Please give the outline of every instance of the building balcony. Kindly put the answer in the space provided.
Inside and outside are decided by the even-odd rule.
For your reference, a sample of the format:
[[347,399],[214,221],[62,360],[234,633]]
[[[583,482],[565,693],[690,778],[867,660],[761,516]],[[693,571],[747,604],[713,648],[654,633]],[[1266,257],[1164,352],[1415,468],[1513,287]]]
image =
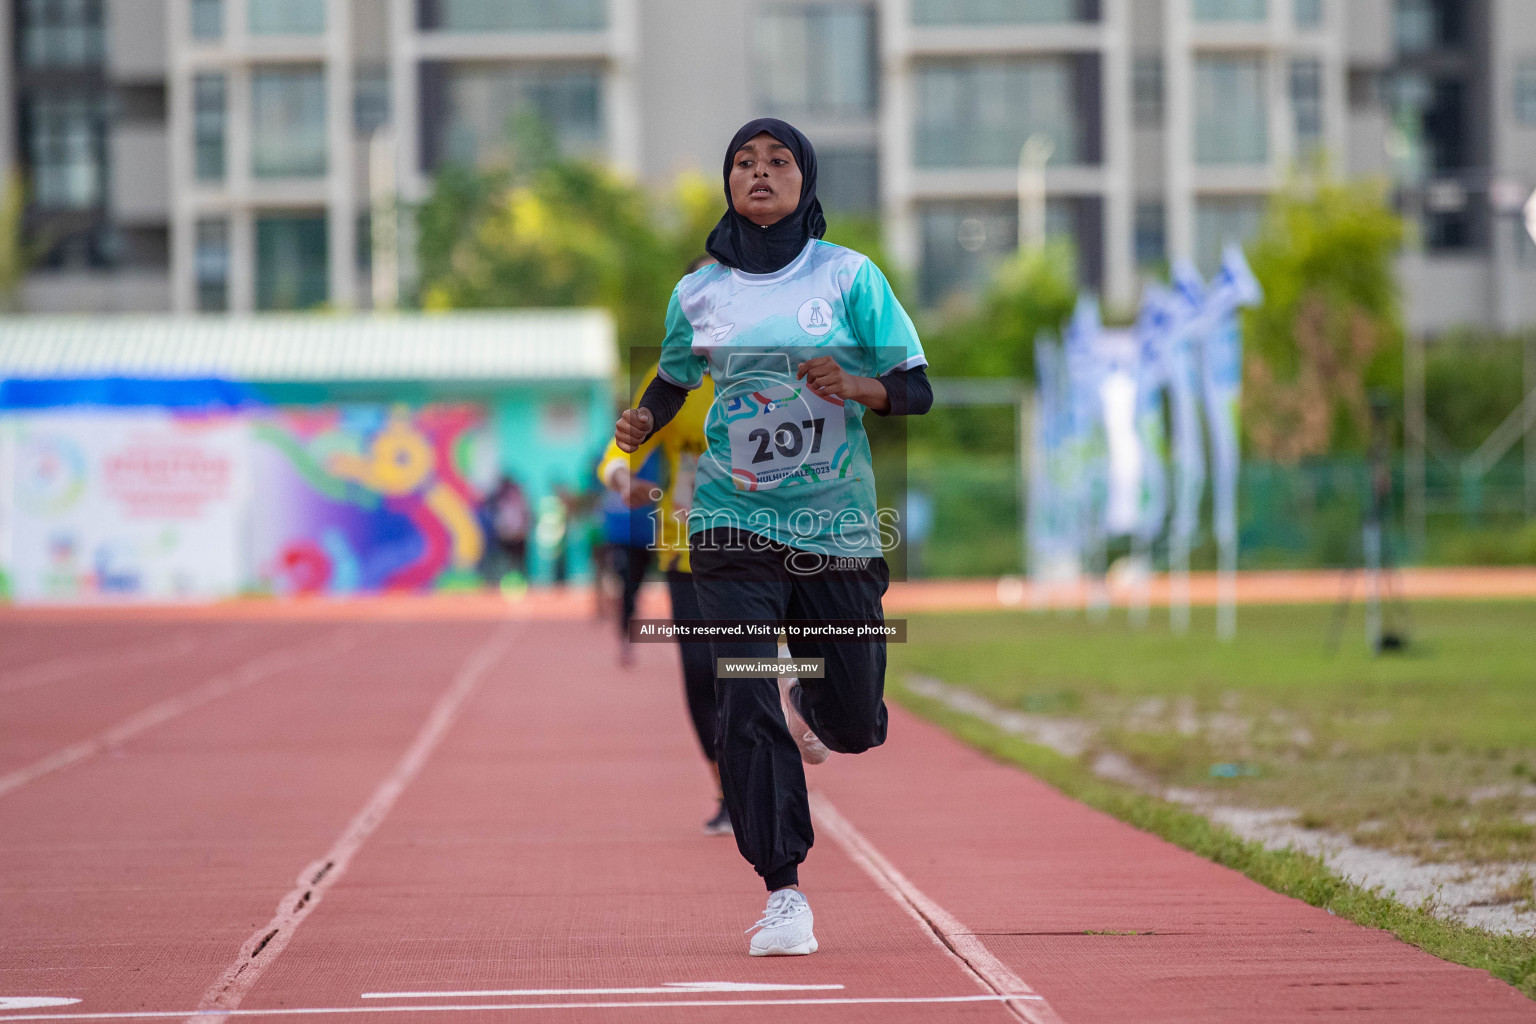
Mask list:
[[473,32],[456,32],[444,30],[418,32],[413,38],[413,49],[420,58],[429,60],[458,61],[557,60],[588,60],[609,58],[623,50],[618,39],[609,31]]
[[912,56],[963,56],[985,54],[1044,54],[1092,51],[1104,48],[1109,38],[1103,26],[1095,23],[925,27],[916,27],[908,30],[906,53]]

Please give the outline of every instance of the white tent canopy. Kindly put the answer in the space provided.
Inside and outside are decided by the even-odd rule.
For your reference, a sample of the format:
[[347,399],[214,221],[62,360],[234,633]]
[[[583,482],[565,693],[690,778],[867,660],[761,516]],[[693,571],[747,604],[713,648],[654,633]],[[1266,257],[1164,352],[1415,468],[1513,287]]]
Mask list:
[[385,316],[268,315],[224,317],[0,317],[0,378],[39,379],[125,377],[156,378],[212,377],[244,382],[347,381],[501,381],[610,380],[617,371],[614,325],[605,310],[580,309],[408,314]]

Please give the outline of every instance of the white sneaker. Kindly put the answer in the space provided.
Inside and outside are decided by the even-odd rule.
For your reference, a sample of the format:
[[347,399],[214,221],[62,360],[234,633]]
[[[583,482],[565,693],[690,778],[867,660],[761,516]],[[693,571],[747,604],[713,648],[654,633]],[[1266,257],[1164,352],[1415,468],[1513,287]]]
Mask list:
[[821,764],[828,760],[831,752],[815,734],[795,708],[790,695],[791,688],[798,682],[795,678],[779,678],[779,684],[782,710],[789,730],[798,748],[804,763],[812,765]]
[[758,929],[751,939],[749,951],[751,956],[782,956],[805,955],[816,952],[818,945],[813,933],[813,914],[803,894],[796,889],[780,889],[770,894],[764,916],[748,932]]

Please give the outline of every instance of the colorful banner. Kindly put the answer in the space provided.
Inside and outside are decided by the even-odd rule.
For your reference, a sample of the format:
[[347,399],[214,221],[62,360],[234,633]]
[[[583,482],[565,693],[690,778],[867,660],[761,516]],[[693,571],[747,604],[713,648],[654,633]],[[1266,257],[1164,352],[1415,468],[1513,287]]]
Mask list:
[[179,415],[159,410],[27,414],[12,420],[9,443],[7,567],[12,595],[19,601],[172,600],[226,597],[238,592],[244,579],[242,535],[251,486],[248,431],[242,421],[229,415]]
[[484,534],[477,512],[477,495],[466,479],[486,416],[481,406],[431,405],[420,407],[360,405],[309,409],[289,409],[256,417],[253,428],[254,473],[259,496],[252,522],[253,567],[259,586],[279,594],[336,594],[423,590],[472,583],[484,549]]
[[1260,303],[1263,294],[1239,246],[1230,244],[1224,252],[1222,265],[1208,290],[1201,316],[1201,380],[1212,453],[1214,521],[1218,540],[1224,547],[1236,544],[1237,529],[1236,496],[1240,460],[1239,425],[1242,373],[1242,349],[1238,310]]

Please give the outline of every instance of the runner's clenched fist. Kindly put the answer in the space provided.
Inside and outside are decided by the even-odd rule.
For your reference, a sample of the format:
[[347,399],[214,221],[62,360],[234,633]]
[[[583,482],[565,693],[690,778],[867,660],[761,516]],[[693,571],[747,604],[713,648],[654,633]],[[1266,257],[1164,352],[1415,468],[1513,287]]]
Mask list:
[[651,411],[642,408],[625,410],[616,423],[615,432],[615,440],[621,450],[627,453],[635,452],[651,431],[653,421]]

